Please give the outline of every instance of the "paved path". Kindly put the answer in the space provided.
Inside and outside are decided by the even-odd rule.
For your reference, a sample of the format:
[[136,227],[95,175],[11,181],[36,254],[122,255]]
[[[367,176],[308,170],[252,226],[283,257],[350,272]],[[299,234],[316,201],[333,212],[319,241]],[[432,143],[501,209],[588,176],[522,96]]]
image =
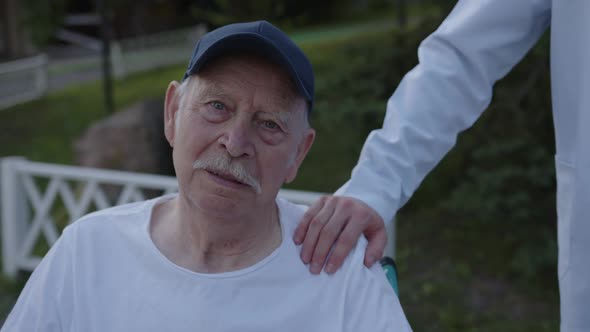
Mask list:
[[[49,91],[57,91],[72,85],[100,80],[102,76],[101,62],[99,57],[86,53],[82,56],[77,58],[71,58],[59,60],[52,60],[50,57],[49,70]],[[361,35],[366,33],[384,31],[396,27],[397,25],[394,19],[387,20],[381,19],[376,21],[347,24],[341,24],[333,26],[307,29],[300,31],[296,31],[290,34],[294,41],[300,45],[304,45],[310,43],[316,43],[349,37],[357,34]]]

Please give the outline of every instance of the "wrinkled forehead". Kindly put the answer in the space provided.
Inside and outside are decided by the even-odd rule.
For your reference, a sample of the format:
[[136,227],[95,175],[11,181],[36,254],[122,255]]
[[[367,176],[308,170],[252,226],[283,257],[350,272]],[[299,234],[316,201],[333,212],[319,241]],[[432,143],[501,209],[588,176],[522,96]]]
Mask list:
[[298,90],[293,80],[286,70],[281,66],[254,54],[228,54],[210,61],[196,74],[191,77],[191,80],[199,82],[196,89],[199,94],[227,94],[228,90],[225,86],[232,83],[230,78],[247,76],[247,83],[266,90],[268,100],[265,101],[278,110],[287,111],[300,111],[307,113],[307,108],[305,99]]

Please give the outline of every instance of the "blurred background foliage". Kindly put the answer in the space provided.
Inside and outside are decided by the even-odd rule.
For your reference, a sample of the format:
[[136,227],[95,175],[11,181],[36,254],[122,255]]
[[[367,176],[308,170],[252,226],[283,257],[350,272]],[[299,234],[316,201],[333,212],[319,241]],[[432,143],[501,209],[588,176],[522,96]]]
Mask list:
[[[114,38],[125,38],[193,25],[197,22],[205,23],[214,28],[228,23],[264,19],[272,22],[287,30],[305,27],[347,22],[380,16],[391,16],[392,12],[399,12],[394,8],[405,8],[404,12],[436,12],[441,17],[450,11],[455,1],[451,0],[327,0],[318,2],[313,0],[258,0],[254,1],[234,0],[77,0],[23,0],[22,5],[24,10],[20,11],[21,21],[34,38],[34,42],[39,46],[43,46],[52,41],[56,41],[52,37],[57,29],[62,27],[64,19],[68,13],[94,13],[98,2],[105,2],[112,18],[112,29]],[[80,28],[85,33],[97,35],[99,33],[96,27],[87,26]]]
[[327,23],[337,18],[341,18],[344,13],[349,13],[356,1],[348,0],[328,0],[319,2],[311,0],[282,0],[278,1],[272,0],[249,1],[231,0],[216,0],[212,1],[198,1],[191,6],[191,14],[198,19],[209,23],[214,26],[218,26],[238,21],[250,21],[262,19],[274,22],[280,22],[283,28],[307,24],[320,23]]
[[37,47],[41,47],[46,46],[51,39],[55,32],[62,24],[65,14],[66,4],[66,0],[54,0],[50,1],[38,0],[23,0],[23,5],[26,10],[19,12],[19,20],[21,25],[25,26],[30,34],[31,40]]
[[[557,265],[554,156],[554,139],[551,110],[548,33],[519,65],[495,86],[493,99],[488,109],[472,128],[459,135],[457,145],[424,181],[414,196],[397,216],[397,258],[401,265],[401,300],[415,329],[429,331],[554,331],[558,330]],[[320,51],[310,48],[316,62],[318,102],[311,121],[318,132],[318,137],[294,187],[331,192],[336,189],[349,177],[365,138],[372,129],[380,127],[384,114],[386,101],[405,73],[417,64],[416,50],[420,42],[439,25],[441,15],[432,15],[407,29],[366,36],[363,40],[329,46],[324,44]],[[543,317],[535,322],[529,317]]]
[[[457,145],[424,181],[414,196],[397,216],[397,259],[400,270],[400,300],[415,331],[558,331],[557,263],[553,127],[551,113],[548,36],[546,34],[520,64],[495,86],[492,104],[471,129],[459,135]],[[316,105],[311,120],[318,133],[317,140],[291,188],[332,192],[348,179],[367,134],[381,125],[387,100],[405,73],[417,64],[417,48],[421,41],[434,30],[451,9],[454,1],[433,1],[407,2],[407,26],[375,31],[368,29],[345,37],[314,39],[316,35],[331,33],[330,26],[352,26],[352,22],[370,22],[400,19],[397,9],[404,1],[325,1],[320,3],[307,0],[257,1],[214,0],[210,1],[129,1],[112,2],[116,17],[125,13],[136,16],[135,23],[120,24],[120,35],[132,35],[148,29],[146,22],[161,26],[188,24],[196,19],[206,21],[213,27],[234,21],[266,19],[289,31],[311,59],[316,73]],[[0,113],[0,155],[22,155],[36,160],[65,163],[72,163],[71,143],[89,124],[103,116],[99,82],[71,88]],[[179,78],[183,65],[132,76],[116,82],[116,105],[121,109],[137,101],[163,94],[168,81]]]

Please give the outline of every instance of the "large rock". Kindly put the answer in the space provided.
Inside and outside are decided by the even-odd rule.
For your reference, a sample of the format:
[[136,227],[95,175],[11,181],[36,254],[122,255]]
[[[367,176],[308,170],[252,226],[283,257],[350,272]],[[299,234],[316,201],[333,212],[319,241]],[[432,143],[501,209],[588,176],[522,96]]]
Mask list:
[[165,138],[163,128],[163,100],[149,100],[140,102],[125,110],[117,113],[92,125],[74,144],[75,160],[81,166],[113,169],[138,172],[164,174],[169,175],[173,174],[173,170],[171,158],[171,149]]

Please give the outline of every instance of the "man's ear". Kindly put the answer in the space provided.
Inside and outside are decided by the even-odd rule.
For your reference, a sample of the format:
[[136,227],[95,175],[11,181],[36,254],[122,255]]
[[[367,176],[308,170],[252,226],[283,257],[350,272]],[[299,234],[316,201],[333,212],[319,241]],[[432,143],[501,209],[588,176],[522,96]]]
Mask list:
[[180,83],[176,81],[172,81],[169,85],[166,92],[164,110],[164,130],[166,138],[171,147],[174,147],[174,140],[176,128],[176,117],[178,116],[177,112],[179,111],[180,101],[180,97],[178,94]]
[[288,183],[292,182],[295,178],[298,170],[301,164],[305,158],[311,147],[315,139],[315,130],[311,128],[305,128],[306,131],[299,145],[296,154],[295,159],[289,169],[286,177],[285,182]]

